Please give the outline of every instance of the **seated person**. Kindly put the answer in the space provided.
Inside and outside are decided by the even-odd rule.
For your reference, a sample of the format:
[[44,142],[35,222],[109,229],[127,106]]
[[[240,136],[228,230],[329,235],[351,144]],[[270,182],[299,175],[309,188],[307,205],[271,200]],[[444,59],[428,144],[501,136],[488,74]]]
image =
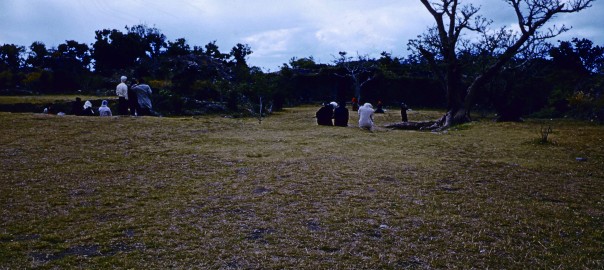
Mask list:
[[99,116],[103,117],[104,116],[112,116],[112,114],[111,109],[106,105],[108,105],[108,101],[103,99],[101,107],[99,107]]
[[75,101],[72,104],[72,108],[71,113],[74,115],[78,116],[82,115],[83,107],[82,101],[80,97],[77,97]]
[[317,123],[318,125],[333,126],[333,121],[332,123],[333,115],[333,109],[332,105],[328,103],[324,103],[322,107],[316,112]]
[[84,116],[94,116],[95,114],[93,109],[92,106],[91,102],[88,100],[84,103],[82,113],[81,115]]
[[349,116],[349,112],[347,108],[346,107],[346,103],[344,102],[340,102],[338,107],[334,110],[334,125],[336,126],[347,127],[348,125]]
[[374,111],[372,106],[370,103],[366,103],[361,107],[360,107],[358,111],[359,117],[359,127],[365,129],[372,130],[373,125],[373,121]]

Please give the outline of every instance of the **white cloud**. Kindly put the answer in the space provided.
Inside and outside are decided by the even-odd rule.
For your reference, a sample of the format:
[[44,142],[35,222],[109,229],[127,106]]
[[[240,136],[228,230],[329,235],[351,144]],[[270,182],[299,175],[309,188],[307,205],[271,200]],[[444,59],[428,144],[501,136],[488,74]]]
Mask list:
[[377,58],[382,51],[393,52],[400,55],[406,53],[406,44],[409,38],[413,37],[422,32],[431,21],[426,11],[419,14],[418,10],[424,11],[422,7],[415,4],[411,4],[400,1],[382,1],[386,4],[372,4],[356,1],[348,7],[337,9],[330,6],[326,6],[316,9],[324,11],[309,17],[309,21],[314,22],[315,29],[314,36],[318,44],[329,53],[317,52],[322,59],[332,61],[333,55],[341,51],[345,51],[354,54],[368,55]]
[[252,35],[248,37],[244,38],[244,42],[250,45],[254,50],[254,55],[261,57],[269,56],[273,54],[286,52],[293,45],[292,40],[295,34],[300,32],[300,28],[294,28],[290,29],[283,29],[267,31]]
[[[312,56],[319,62],[331,62],[339,50],[377,57],[381,51],[388,51],[399,57],[406,55],[406,43],[435,23],[419,1],[401,0],[286,0],[282,1],[266,0],[175,0],[171,1],[155,0],[56,0],[48,1],[26,0],[0,0],[0,44],[9,43],[28,46],[34,41],[43,41],[49,46],[55,46],[69,39],[90,44],[94,42],[94,31],[104,29],[120,29],[142,23],[159,28],[171,40],[184,37],[190,45],[204,45],[216,39],[221,51],[228,51],[237,43],[248,43],[254,52],[249,59],[251,64],[271,68],[275,68],[293,57],[305,57]],[[580,14],[570,14],[557,19],[558,25],[562,22],[575,28],[567,35],[577,35],[591,39],[598,45],[604,44],[604,38],[599,28],[604,22],[604,17],[600,15],[604,7],[604,2],[596,1],[594,7]],[[514,12],[502,1],[490,1],[488,6],[483,1],[469,0],[482,4],[482,10],[487,18],[493,18],[499,25],[509,25],[515,22]]]

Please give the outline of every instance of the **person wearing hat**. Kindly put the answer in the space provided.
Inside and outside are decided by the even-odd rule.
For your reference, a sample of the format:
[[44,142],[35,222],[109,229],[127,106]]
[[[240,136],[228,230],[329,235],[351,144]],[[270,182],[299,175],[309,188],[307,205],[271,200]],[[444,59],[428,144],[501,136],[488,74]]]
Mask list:
[[112,116],[112,114],[111,109],[106,105],[108,105],[108,101],[103,99],[101,107],[99,107],[99,116],[103,117],[104,116]]
[[95,115],[94,111],[92,107],[92,103],[88,100],[84,103],[83,108],[81,115],[84,116],[93,116]]
[[118,114],[121,115],[128,115],[128,87],[125,82],[126,82],[127,78],[126,76],[121,76],[120,81],[121,79],[121,83],[118,84],[116,88],[116,94],[118,97]]

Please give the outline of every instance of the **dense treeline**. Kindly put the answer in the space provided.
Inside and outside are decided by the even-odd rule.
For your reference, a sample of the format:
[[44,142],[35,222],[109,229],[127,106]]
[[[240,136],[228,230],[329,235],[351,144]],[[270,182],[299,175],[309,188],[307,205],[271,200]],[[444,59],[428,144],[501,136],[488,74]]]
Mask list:
[[[82,92],[113,95],[118,78],[123,74],[131,78],[142,78],[154,88],[155,108],[164,114],[189,114],[202,113],[212,109],[246,112],[258,111],[258,106],[261,102],[267,110],[278,110],[284,106],[326,101],[348,101],[354,96],[362,102],[382,102],[387,106],[395,106],[403,101],[412,107],[444,107],[446,102],[442,84],[433,73],[427,61],[418,55],[411,55],[404,58],[394,57],[385,51],[377,60],[363,55],[350,56],[344,51],[330,64],[317,64],[312,56],[292,59],[275,72],[266,72],[247,63],[247,57],[254,52],[247,44],[236,44],[228,52],[220,50],[215,41],[202,46],[190,46],[184,38],[171,41],[157,29],[142,24],[122,30],[108,29],[96,31],[94,44],[86,44],[71,40],[49,49],[44,43],[34,42],[28,47],[6,43],[0,47],[0,90],[7,94],[46,94]],[[604,49],[585,39],[574,39],[546,46],[546,54],[518,60],[500,73],[494,81],[490,82],[476,99],[475,111],[486,112],[495,111],[501,120],[514,120],[529,114],[551,117],[569,116],[600,121],[604,118]],[[470,72],[484,68],[481,64],[490,55],[469,51],[461,58],[464,69]],[[462,80],[463,85],[471,82]]]

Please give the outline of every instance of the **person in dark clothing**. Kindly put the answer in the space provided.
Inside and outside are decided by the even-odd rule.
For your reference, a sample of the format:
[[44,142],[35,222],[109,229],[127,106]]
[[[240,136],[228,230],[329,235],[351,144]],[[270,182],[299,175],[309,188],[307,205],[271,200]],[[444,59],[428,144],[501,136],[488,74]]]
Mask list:
[[93,116],[95,115],[94,111],[92,107],[92,103],[91,102],[87,100],[84,104],[83,106],[83,110],[81,115],[84,116]]
[[333,121],[332,123],[333,115],[333,109],[332,105],[328,103],[324,103],[322,107],[316,112],[316,116],[318,125],[333,126]]
[[401,112],[402,122],[408,122],[407,112],[408,108],[408,107],[405,103],[401,103]]
[[128,99],[127,99],[130,112],[131,117],[132,116],[136,116],[137,114],[137,108],[139,107],[138,103],[137,94],[135,89],[133,89],[136,85],[136,83],[133,83],[127,90]]
[[73,103],[72,101],[72,107],[71,112],[73,115],[80,116],[82,115],[83,108],[83,104],[81,99],[80,97],[76,97],[76,99]]
[[334,111],[334,124],[335,126],[346,127],[348,126],[349,115],[349,111],[346,107],[346,102],[342,101],[341,101],[338,106]]
[[384,113],[383,106],[382,102],[380,101],[378,101],[376,111],[375,109],[375,113]]

